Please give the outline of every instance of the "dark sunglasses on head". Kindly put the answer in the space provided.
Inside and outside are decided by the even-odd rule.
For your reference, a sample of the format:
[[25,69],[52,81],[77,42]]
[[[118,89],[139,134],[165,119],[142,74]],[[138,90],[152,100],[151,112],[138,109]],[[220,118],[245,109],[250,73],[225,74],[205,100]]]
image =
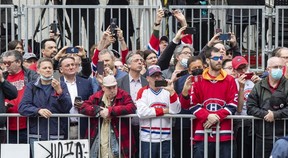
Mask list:
[[220,60],[218,59],[223,60],[223,56],[216,56],[209,58],[213,60],[215,61],[217,61]]

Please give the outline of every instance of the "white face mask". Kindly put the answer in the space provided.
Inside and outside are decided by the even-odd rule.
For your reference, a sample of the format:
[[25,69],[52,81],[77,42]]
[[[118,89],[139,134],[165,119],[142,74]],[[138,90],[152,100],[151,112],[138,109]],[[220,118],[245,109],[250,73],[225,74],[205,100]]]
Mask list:
[[184,58],[182,60],[181,58],[180,64],[185,68],[187,68],[187,65],[188,59]]
[[53,76],[49,77],[45,77],[41,75],[40,74],[40,79],[45,80],[43,81],[48,81],[53,79]]

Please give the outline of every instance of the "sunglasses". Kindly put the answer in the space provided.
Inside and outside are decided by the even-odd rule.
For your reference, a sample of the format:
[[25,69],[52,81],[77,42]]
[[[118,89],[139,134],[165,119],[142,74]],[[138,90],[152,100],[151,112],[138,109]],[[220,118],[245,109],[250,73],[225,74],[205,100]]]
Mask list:
[[213,60],[215,61],[217,61],[220,60],[218,59],[223,60],[223,56],[216,56],[209,58]]
[[228,55],[232,55],[232,52],[226,52],[227,57]]

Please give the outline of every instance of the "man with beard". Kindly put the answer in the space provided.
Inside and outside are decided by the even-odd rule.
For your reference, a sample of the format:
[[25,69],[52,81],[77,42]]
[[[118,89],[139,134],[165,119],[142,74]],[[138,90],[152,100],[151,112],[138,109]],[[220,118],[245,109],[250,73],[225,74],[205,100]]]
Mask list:
[[231,115],[235,113],[237,106],[237,89],[236,84],[234,78],[226,73],[222,68],[222,63],[223,57],[220,52],[220,50],[214,47],[210,47],[206,52],[206,61],[209,65],[209,67],[205,69],[202,75],[202,79],[198,80],[198,82],[194,82],[192,87],[192,76],[190,76],[186,79],[180,100],[182,108],[186,109],[190,108],[195,117],[193,125],[193,140],[194,146],[193,155],[198,158],[204,157],[204,135],[209,133],[208,142],[208,149],[209,157],[215,157],[216,149],[216,133],[220,131],[220,149],[219,154],[224,158],[231,158],[231,142],[233,139],[233,131],[231,127],[231,120],[225,118],[229,115]]
[[66,56],[73,56],[76,58],[75,56],[77,56],[81,58],[81,65],[82,69],[78,73],[79,76],[86,79],[90,77],[92,70],[91,72],[90,60],[91,59],[87,58],[86,52],[82,46],[76,46],[74,47],[78,49],[78,53],[73,53],[73,55],[66,52],[66,50],[68,47],[69,46],[64,46],[58,53],[56,42],[54,39],[51,38],[45,39],[41,42],[41,52],[43,56],[44,57],[53,59],[54,65],[53,63],[54,72],[54,76],[55,78],[59,78],[60,75],[58,71],[58,67],[60,59]]

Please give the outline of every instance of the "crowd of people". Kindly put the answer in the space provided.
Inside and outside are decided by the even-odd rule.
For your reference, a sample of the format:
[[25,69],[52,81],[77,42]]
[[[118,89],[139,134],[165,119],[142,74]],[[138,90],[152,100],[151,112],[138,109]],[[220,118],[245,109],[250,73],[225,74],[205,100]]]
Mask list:
[[[287,71],[288,48],[283,47],[275,50],[272,57],[268,59],[266,72],[260,77],[254,72],[250,71],[249,64],[246,59],[242,57],[234,33],[229,31],[231,38],[228,42],[218,39],[222,32],[216,33],[198,55],[194,56],[194,50],[192,46],[192,35],[183,33],[187,27],[186,17],[179,10],[171,11],[181,26],[171,41],[165,36],[160,37],[159,29],[164,15],[164,10],[159,8],[147,50],[130,51],[124,39],[122,28],[116,27],[116,33],[111,32],[109,26],[104,32],[99,42],[92,47],[94,54],[90,60],[82,46],[75,46],[76,51],[69,51],[70,47],[65,46],[58,51],[55,39],[51,38],[42,40],[41,45],[41,58],[32,53],[24,52],[22,43],[18,41],[10,41],[8,50],[1,55],[0,86],[1,101],[0,108],[2,113],[20,113],[23,117],[9,117],[7,122],[1,118],[0,139],[2,143],[30,143],[33,152],[33,142],[45,140],[90,139],[90,157],[141,157],[145,158],[170,157],[189,157],[193,156],[199,158],[204,157],[204,136],[208,133],[208,157],[215,157],[217,143],[220,144],[219,155],[224,158],[237,157],[251,157],[254,149],[254,157],[269,157],[272,150],[275,139],[287,135],[288,129],[286,120],[280,119],[288,116],[287,96],[288,92]],[[166,114],[178,115],[185,114],[195,115],[195,119],[186,118],[176,119],[161,117]],[[231,115],[249,115],[261,118],[253,120],[237,119],[225,119]],[[54,114],[79,114],[87,115],[91,117],[50,117]],[[113,43],[118,43],[121,49],[120,53],[108,49]],[[132,119],[116,117],[136,113],[138,117]],[[219,143],[217,140],[216,134],[219,134]],[[7,128],[8,132],[3,132]]]

